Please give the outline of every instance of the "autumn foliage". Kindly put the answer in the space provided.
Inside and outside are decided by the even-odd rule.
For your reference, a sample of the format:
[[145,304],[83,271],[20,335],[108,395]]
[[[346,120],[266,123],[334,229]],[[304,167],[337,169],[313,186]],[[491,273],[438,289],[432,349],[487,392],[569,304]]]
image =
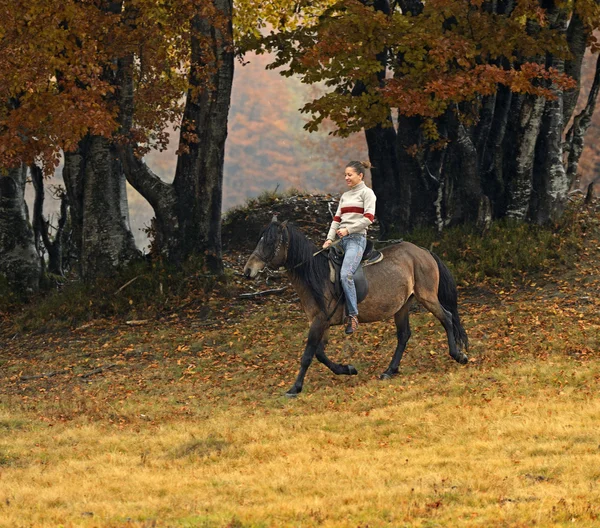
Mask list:
[[[190,59],[190,38],[193,32],[191,22],[195,16],[201,16],[217,28],[226,22],[210,1],[199,2],[185,1],[173,5],[161,2],[136,1],[123,3],[104,0],[53,2],[42,0],[16,4],[2,0],[0,9],[3,19],[0,44],[0,68],[3,73],[0,83],[0,166],[10,166],[20,162],[29,163],[37,159],[49,170],[58,163],[60,151],[72,151],[87,134],[133,142],[142,153],[151,148],[164,148],[168,137],[165,131],[170,123],[179,122],[182,114],[181,98],[188,86]],[[126,95],[123,88],[122,61],[132,61],[134,94]],[[207,47],[206,67],[193,69],[194,78],[204,81],[212,74]],[[124,123],[124,104],[133,106],[132,123]],[[123,98],[134,96],[135,104]]]
[[[564,73],[540,63],[538,57],[547,54],[565,59],[569,57],[569,50],[564,36],[537,1],[518,2],[512,12],[503,13],[501,6],[496,13],[484,2],[436,0],[422,4],[418,13],[387,12],[374,9],[371,3],[353,0],[333,4],[309,24],[296,29],[272,33],[254,44],[257,48],[273,51],[277,56],[273,67],[287,65],[286,75],[299,75],[305,83],[321,82],[330,87],[328,93],[305,105],[304,110],[314,116],[308,127],[312,131],[327,117],[338,125],[337,133],[344,136],[384,121],[385,111],[380,105],[395,107],[403,114],[408,116],[439,117],[449,108],[495,92],[500,83],[514,91],[553,98],[555,89],[572,89],[575,83]],[[598,25],[598,8],[592,3],[581,1],[576,6],[586,17],[589,27]],[[357,83],[362,83],[368,91],[357,97],[354,90]],[[387,77],[383,82],[380,75],[384,68],[388,68]]]

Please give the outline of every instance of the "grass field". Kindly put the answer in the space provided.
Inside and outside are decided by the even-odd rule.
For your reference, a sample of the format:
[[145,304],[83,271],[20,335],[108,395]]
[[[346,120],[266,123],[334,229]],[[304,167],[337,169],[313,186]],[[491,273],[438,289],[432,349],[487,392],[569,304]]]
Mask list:
[[356,365],[359,376],[335,377],[317,362],[310,367],[303,393],[293,401],[283,397],[297,371],[307,325],[292,295],[241,302],[234,297],[209,299],[214,317],[200,318],[197,311],[185,310],[135,326],[114,318],[42,333],[4,331],[0,345],[0,526],[166,527],[385,526],[600,526],[600,276],[600,241],[597,229],[586,236],[574,268],[524,278],[517,286],[467,288],[460,291],[460,310],[471,341],[471,361],[463,367],[450,360],[441,326],[429,314],[418,310],[411,316],[412,335],[398,378],[383,382],[377,379],[390,360],[396,339],[392,322],[366,325],[350,339],[338,328],[333,331],[329,357]]

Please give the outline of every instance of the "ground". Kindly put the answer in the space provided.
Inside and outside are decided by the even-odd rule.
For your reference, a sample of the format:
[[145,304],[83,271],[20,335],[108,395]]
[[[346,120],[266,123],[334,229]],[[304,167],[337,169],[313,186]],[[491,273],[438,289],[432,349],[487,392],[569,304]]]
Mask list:
[[0,338],[0,526],[205,526],[209,527],[308,526],[598,526],[600,522],[600,444],[598,437],[600,370],[600,233],[597,204],[585,217],[589,225],[575,267],[549,269],[498,289],[485,283],[459,289],[459,309],[471,343],[469,364],[460,366],[449,357],[442,328],[432,316],[418,309],[411,314],[412,335],[398,377],[386,382],[377,378],[389,363],[396,339],[391,321],[361,326],[357,335],[347,338],[340,327],[333,331],[329,356],[357,366],[359,376],[335,377],[317,362],[310,367],[303,393],[293,401],[282,396],[297,373],[307,326],[290,286],[280,294],[240,300],[243,292],[283,288],[287,283],[280,275],[272,275],[268,282],[246,283],[240,268],[249,251],[229,252],[230,284],[201,303],[186,303],[162,317],[138,320],[98,319],[70,328],[21,334],[6,316]]

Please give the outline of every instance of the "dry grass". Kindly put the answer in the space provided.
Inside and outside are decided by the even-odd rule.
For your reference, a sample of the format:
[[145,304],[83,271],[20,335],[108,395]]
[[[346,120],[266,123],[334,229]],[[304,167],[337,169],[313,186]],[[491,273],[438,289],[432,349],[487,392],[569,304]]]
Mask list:
[[[169,381],[179,356],[162,362],[159,369],[145,364],[146,385],[139,391],[132,392],[142,379],[121,370],[107,371],[103,379],[62,390],[59,376],[30,383],[4,398],[0,419],[0,526],[533,526],[597,526],[600,519],[600,441],[597,435],[600,406],[597,396],[600,379],[597,354],[540,356],[524,353],[516,361],[509,352],[483,348],[482,338],[475,338],[473,362],[460,368],[442,354],[430,354],[424,344],[443,351],[442,337],[427,315],[416,315],[415,343],[406,358],[405,375],[389,383],[371,379],[383,369],[387,354],[369,352],[364,340],[354,345],[356,358],[365,373],[355,378],[334,378],[317,365],[310,371],[306,394],[291,402],[281,397],[280,381],[291,382],[297,357],[282,363],[282,373],[256,370],[250,383],[236,396],[236,377],[216,388],[199,373]],[[479,332],[491,332],[494,314],[478,322]],[[373,330],[383,332],[386,351],[393,332],[382,325]]]
[[[343,397],[341,390],[326,391],[270,409],[251,410],[231,403],[204,419],[133,425],[125,428],[80,420],[48,427],[29,417],[13,428],[14,412],[0,421],[12,434],[2,436],[0,524],[7,526],[140,526],[156,520],[159,526],[225,526],[235,518],[241,526],[427,526],[443,525],[504,526],[597,525],[600,514],[600,453],[597,434],[600,403],[596,397],[576,391],[540,390],[526,398],[475,391],[478,376],[452,372],[438,379],[408,387],[368,383],[341,404],[332,404],[332,398]],[[514,380],[516,372],[508,368],[496,374]],[[437,384],[443,384],[445,394],[435,394]],[[533,369],[521,377],[532,378]]]

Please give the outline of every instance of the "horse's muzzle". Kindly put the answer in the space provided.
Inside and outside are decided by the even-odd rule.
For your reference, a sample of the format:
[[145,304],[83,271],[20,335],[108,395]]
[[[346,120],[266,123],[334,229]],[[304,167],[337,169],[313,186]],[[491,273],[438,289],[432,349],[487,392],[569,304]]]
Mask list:
[[254,255],[251,255],[246,264],[243,271],[244,276],[249,279],[254,279],[258,274],[261,271],[265,268],[266,264],[261,260]]

